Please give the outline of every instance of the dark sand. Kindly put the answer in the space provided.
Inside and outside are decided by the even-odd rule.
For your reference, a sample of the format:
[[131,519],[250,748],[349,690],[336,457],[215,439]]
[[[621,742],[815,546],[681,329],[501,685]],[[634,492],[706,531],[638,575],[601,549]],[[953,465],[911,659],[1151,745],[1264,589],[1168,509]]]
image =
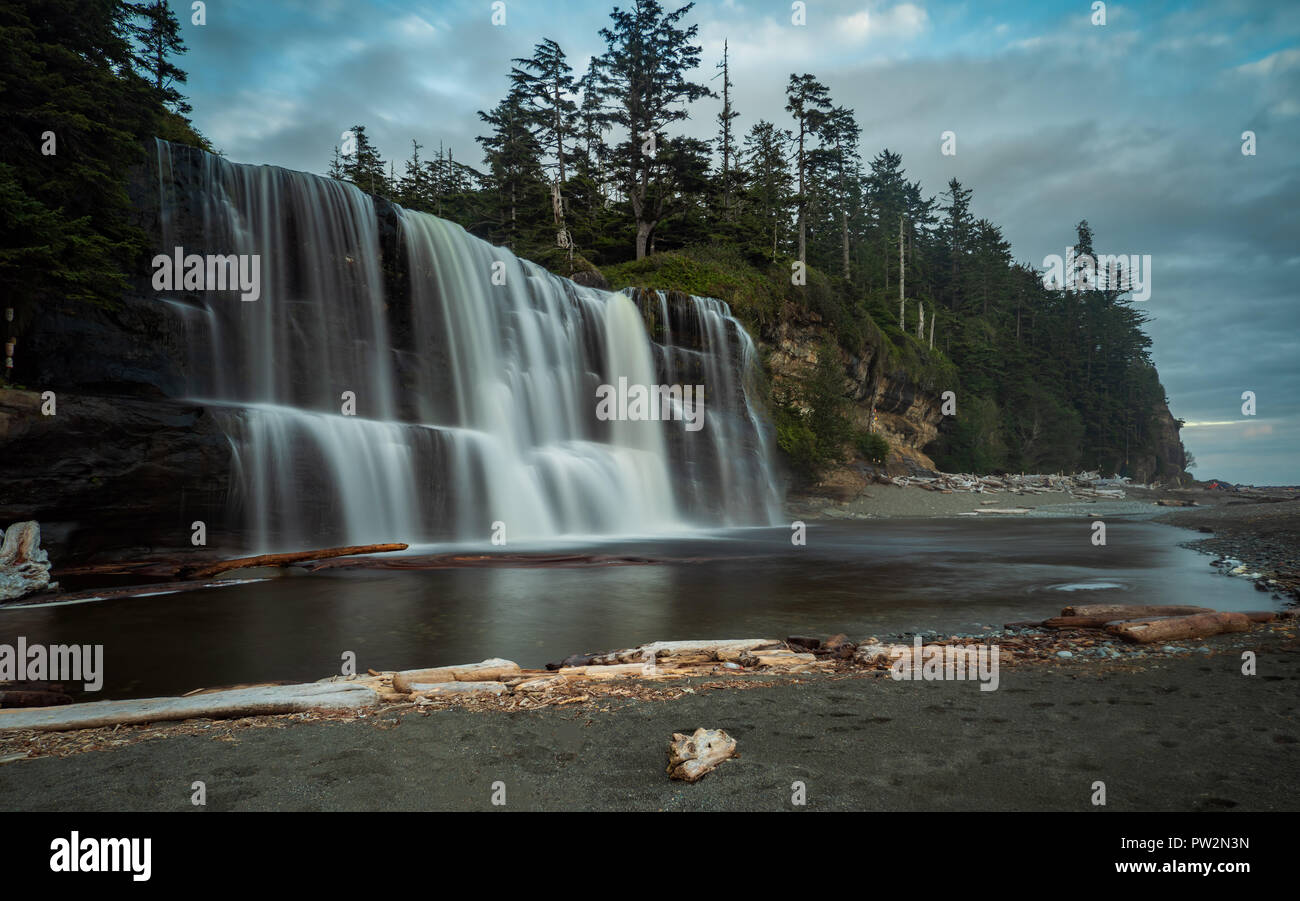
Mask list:
[[[1207,639],[1215,654],[1155,658],[1136,668],[1083,659],[1002,668],[1000,689],[982,693],[975,682],[895,682],[887,677],[809,678],[742,690],[705,690],[670,702],[624,701],[510,713],[451,710],[387,712],[359,721],[242,729],[214,723],[214,736],[189,734],[128,744],[116,750],[16,761],[0,766],[0,810],[190,810],[191,782],[206,781],[209,810],[491,810],[492,783],[504,782],[509,810],[791,810],[791,783],[806,783],[809,810],[1091,810],[1092,782],[1103,780],[1110,810],[1300,810],[1300,645],[1281,631]],[[668,737],[700,726],[725,729],[737,738],[741,755],[693,786],[671,781],[664,775]],[[1241,676],[1239,646],[1259,649],[1259,676]]]
[[[206,781],[209,810],[492,810],[493,782],[506,783],[506,809],[791,810],[791,782],[806,783],[809,810],[1092,810],[1093,782],[1105,781],[1109,810],[1300,810],[1300,643],[1288,627],[1178,644],[1214,650],[1115,663],[1086,658],[1002,668],[1000,689],[981,693],[976,682],[897,682],[882,676],[771,677],[771,683],[747,689],[706,690],[670,701],[608,700],[525,712],[389,709],[359,720],[303,722],[288,718],[158,727],[146,741],[139,730],[123,730],[115,749],[17,760],[0,764],[0,810],[190,810],[191,782]],[[1216,532],[1214,539],[1189,531],[1208,553],[1228,553],[1283,577],[1293,576],[1300,530],[1300,503],[1241,504],[1220,495],[1187,493],[1206,507],[1174,510],[1163,521]],[[740,755],[694,786],[671,782],[664,773],[669,735],[701,726],[725,729],[738,739]],[[1259,651],[1258,676],[1240,675],[1242,648]]]

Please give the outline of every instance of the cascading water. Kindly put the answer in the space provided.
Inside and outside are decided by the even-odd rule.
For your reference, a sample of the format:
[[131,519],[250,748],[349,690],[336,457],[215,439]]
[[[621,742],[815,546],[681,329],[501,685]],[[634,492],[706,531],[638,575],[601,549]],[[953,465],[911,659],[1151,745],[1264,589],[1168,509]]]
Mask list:
[[[348,183],[274,167],[235,164],[207,153],[158,141],[160,216],[165,253],[259,255],[262,295],[251,303],[230,292],[171,292],[166,299],[185,311],[192,397],[238,411],[229,430],[235,466],[235,490],[252,548],[269,549],[385,541],[485,543],[499,522],[510,542],[567,536],[664,534],[692,526],[769,524],[779,511],[766,426],[750,403],[754,343],[721,301],[645,292],[630,296],[579,286],[470,235],[453,223],[373,199]],[[634,385],[695,383],[704,386],[703,429],[689,433],[680,421],[603,421],[596,416],[597,387],[622,380]]]

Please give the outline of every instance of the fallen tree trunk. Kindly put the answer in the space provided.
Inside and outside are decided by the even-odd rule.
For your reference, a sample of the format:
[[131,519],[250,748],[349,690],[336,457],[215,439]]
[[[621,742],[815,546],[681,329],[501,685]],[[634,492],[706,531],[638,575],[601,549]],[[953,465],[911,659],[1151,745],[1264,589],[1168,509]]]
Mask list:
[[329,558],[398,551],[407,549],[408,545],[404,543],[390,543],[332,548],[309,551],[274,554],[267,554],[233,559],[192,567],[182,567],[179,574],[182,578],[191,579],[205,578],[236,569],[266,566],[285,566],[297,563]]
[[393,690],[401,692],[410,692],[415,690],[414,685],[425,685],[437,683],[498,681],[518,674],[522,671],[517,663],[499,658],[490,658],[478,663],[394,672],[392,680]]
[[1092,605],[1074,605],[1065,607],[1062,611],[1062,617],[1084,617],[1109,616],[1109,620],[1162,616],[1181,616],[1216,612],[1213,608],[1179,605],[1133,605],[1111,604],[1094,604]]
[[264,686],[180,697],[95,702],[32,709],[0,710],[0,729],[26,729],[46,731],[59,731],[199,718],[232,718],[320,710],[355,709],[374,705],[378,700],[377,692],[369,686],[347,683],[309,683],[283,686]]
[[1041,624],[1044,628],[1061,629],[1100,629],[1111,623],[1123,621],[1144,620],[1217,612],[1209,608],[1168,606],[1141,606],[1127,607],[1117,606],[1112,610],[1083,615],[1064,615],[1046,620]]
[[1120,622],[1107,626],[1106,631],[1133,642],[1147,644],[1162,641],[1207,637],[1223,633],[1248,631],[1252,620],[1243,613],[1224,613],[1220,612],[1142,621]]
[[[454,568],[501,567],[517,568],[550,567],[562,568],[596,566],[653,565],[667,562],[659,559],[640,557],[579,554],[567,555],[513,554],[474,555],[440,554],[436,555],[409,555],[398,558],[355,558],[314,562],[305,568],[313,572],[324,569],[357,567],[411,570],[436,570]],[[673,559],[672,563],[703,562],[704,558]]]

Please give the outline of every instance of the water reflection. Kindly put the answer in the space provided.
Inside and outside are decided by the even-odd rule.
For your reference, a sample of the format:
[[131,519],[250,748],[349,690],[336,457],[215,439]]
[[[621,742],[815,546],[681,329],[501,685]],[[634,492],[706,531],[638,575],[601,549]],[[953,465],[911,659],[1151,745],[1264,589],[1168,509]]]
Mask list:
[[[853,638],[909,630],[972,631],[979,626],[1055,615],[1066,603],[1190,603],[1227,610],[1260,609],[1274,603],[1245,580],[1222,577],[1206,564],[1209,558],[1177,546],[1189,532],[1139,521],[1108,521],[1109,546],[1091,546],[1089,521],[1062,519],[980,522],[953,520],[884,520],[812,526],[807,547],[792,547],[786,529],[747,530],[685,540],[588,545],[584,551],[653,557],[665,562],[649,565],[574,568],[289,572],[281,578],[215,590],[56,607],[0,609],[0,641],[105,644],[105,689],[97,698],[154,695],[239,682],[316,679],[339,671],[343,652],[355,652],[359,669],[396,669],[506,657],[534,667],[573,653],[623,647],[657,639],[770,637],[845,632]],[[1088,584],[1093,590],[1063,592],[1060,586]]]

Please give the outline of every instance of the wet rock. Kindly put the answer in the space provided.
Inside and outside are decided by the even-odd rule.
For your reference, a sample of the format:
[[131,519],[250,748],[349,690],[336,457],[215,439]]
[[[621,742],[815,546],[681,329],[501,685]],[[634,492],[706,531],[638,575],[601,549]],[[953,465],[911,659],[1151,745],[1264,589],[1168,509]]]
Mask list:
[[567,667],[588,666],[595,662],[598,655],[586,654],[576,654],[565,658],[564,660],[558,663],[546,663],[546,669],[552,671]]
[[572,280],[577,284],[602,290],[610,290],[610,284],[603,274],[599,270],[594,269],[575,272],[572,276]]
[[147,553],[162,549],[192,550],[190,522],[205,521],[210,545],[240,547],[245,537],[235,524],[229,500],[232,452],[225,425],[234,425],[240,413],[182,401],[57,393],[57,415],[42,415],[40,393],[0,388],[0,522],[35,519],[41,523],[43,545],[64,567],[109,552]]

